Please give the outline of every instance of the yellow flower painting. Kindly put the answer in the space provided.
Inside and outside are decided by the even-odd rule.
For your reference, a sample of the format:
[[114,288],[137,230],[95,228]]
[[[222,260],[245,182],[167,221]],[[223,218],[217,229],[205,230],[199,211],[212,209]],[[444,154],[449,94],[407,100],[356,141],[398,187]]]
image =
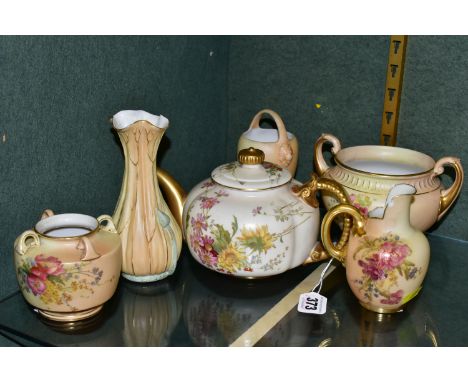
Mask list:
[[277,239],[270,233],[267,225],[261,225],[263,226],[258,226],[254,229],[250,229],[244,228],[241,229],[241,235],[237,238],[243,247],[251,249],[254,252],[262,253],[266,253],[270,248],[275,248],[274,241]]
[[231,273],[235,273],[236,271],[241,269],[245,266],[246,260],[246,256],[237,248],[231,243],[224,250],[218,254],[218,266],[223,269]]

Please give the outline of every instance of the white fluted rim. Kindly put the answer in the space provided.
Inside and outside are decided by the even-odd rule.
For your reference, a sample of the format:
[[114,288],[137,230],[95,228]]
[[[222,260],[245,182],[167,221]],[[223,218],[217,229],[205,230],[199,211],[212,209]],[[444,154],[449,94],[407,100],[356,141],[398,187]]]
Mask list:
[[138,121],[145,120],[149,122],[153,125],[159,128],[166,129],[169,125],[169,120],[165,117],[161,115],[155,115],[142,110],[122,110],[115,114],[112,119],[113,124],[115,129],[124,129],[134,123]]

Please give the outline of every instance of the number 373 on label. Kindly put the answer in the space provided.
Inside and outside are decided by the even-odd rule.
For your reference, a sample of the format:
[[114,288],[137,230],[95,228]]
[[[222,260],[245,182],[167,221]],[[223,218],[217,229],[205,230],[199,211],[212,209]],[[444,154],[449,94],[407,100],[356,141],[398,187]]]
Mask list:
[[306,293],[300,295],[298,306],[298,311],[303,313],[314,314],[323,314],[326,312],[327,298],[319,294],[314,292]]

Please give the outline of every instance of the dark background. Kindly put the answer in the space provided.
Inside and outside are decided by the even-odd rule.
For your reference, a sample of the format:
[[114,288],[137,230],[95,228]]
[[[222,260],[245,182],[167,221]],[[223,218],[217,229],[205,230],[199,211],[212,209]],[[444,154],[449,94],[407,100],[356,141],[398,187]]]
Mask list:
[[[0,258],[0,298],[17,290],[12,258],[14,238],[34,225],[43,209],[50,208],[59,213],[78,212],[97,216],[104,213],[112,214],[120,189],[124,164],[120,145],[111,129],[108,118],[122,109],[141,109],[168,117],[171,123],[158,155],[159,165],[169,171],[187,190],[209,175],[214,166],[235,159],[237,138],[248,126],[253,116],[260,108],[271,108],[281,115],[288,129],[299,137],[300,157],[297,178],[304,182],[312,171],[313,143],[322,132],[330,132],[339,137],[344,147],[362,144],[378,144],[390,37],[386,36],[353,36],[255,37],[242,36],[170,37],[157,36],[139,37],[15,37],[0,37],[0,204],[1,217]],[[467,165],[468,37],[409,36],[399,129],[398,145],[424,152],[436,159],[450,155],[458,156]],[[468,241],[468,232],[464,216],[468,203],[467,190],[465,186],[458,202],[433,233]]]

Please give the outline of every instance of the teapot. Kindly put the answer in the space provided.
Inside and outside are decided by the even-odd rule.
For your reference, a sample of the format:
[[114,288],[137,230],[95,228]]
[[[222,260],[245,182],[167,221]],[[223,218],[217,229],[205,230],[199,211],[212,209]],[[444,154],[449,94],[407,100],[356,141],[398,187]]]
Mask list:
[[[343,186],[348,194],[352,204],[356,207],[365,215],[375,207],[383,207],[389,191],[397,184],[405,183],[414,186],[417,190],[411,208],[410,219],[413,226],[424,232],[445,215],[460,193],[464,177],[463,169],[459,158],[451,157],[440,158],[437,162],[426,154],[405,148],[386,146],[374,146],[370,145],[349,147],[342,149],[340,141],[334,136],[330,134],[322,134],[316,141],[314,149],[314,169],[319,176],[335,180]],[[454,183],[446,190],[438,177],[444,172],[444,166],[454,167],[455,175]],[[332,167],[328,166],[323,156],[322,150],[325,143],[332,143],[332,151],[336,165]],[[339,202],[328,193],[322,193],[324,204],[328,210]]]
[[[416,193],[416,188],[410,185],[400,184],[395,186],[390,190],[385,207],[379,207],[369,212],[367,217],[363,216],[356,207],[348,205],[339,205],[334,207],[325,215],[322,226],[322,240],[325,248],[331,256],[345,264],[347,281],[353,293],[364,308],[380,313],[393,313],[398,311],[419,292],[429,266],[430,249],[428,241],[424,234],[410,224],[410,207]],[[337,249],[332,243],[329,232],[329,228],[334,218],[342,213],[351,215],[355,221],[354,232],[350,238],[346,249]]]
[[[329,257],[323,250],[317,239],[320,225],[320,217],[316,195],[317,190],[326,190],[331,193],[342,203],[348,203],[348,198],[342,187],[332,180],[319,178],[314,175],[305,185],[293,179],[289,171],[264,160],[265,156],[262,151],[252,147],[238,152],[238,161],[221,165],[212,171],[211,178],[203,181],[194,187],[188,195],[183,211],[183,225],[184,237],[195,260],[209,269],[225,274],[247,278],[265,277],[281,273],[304,263],[319,261]],[[350,218],[346,217],[343,233],[337,245],[340,249],[346,244],[350,230]]]

